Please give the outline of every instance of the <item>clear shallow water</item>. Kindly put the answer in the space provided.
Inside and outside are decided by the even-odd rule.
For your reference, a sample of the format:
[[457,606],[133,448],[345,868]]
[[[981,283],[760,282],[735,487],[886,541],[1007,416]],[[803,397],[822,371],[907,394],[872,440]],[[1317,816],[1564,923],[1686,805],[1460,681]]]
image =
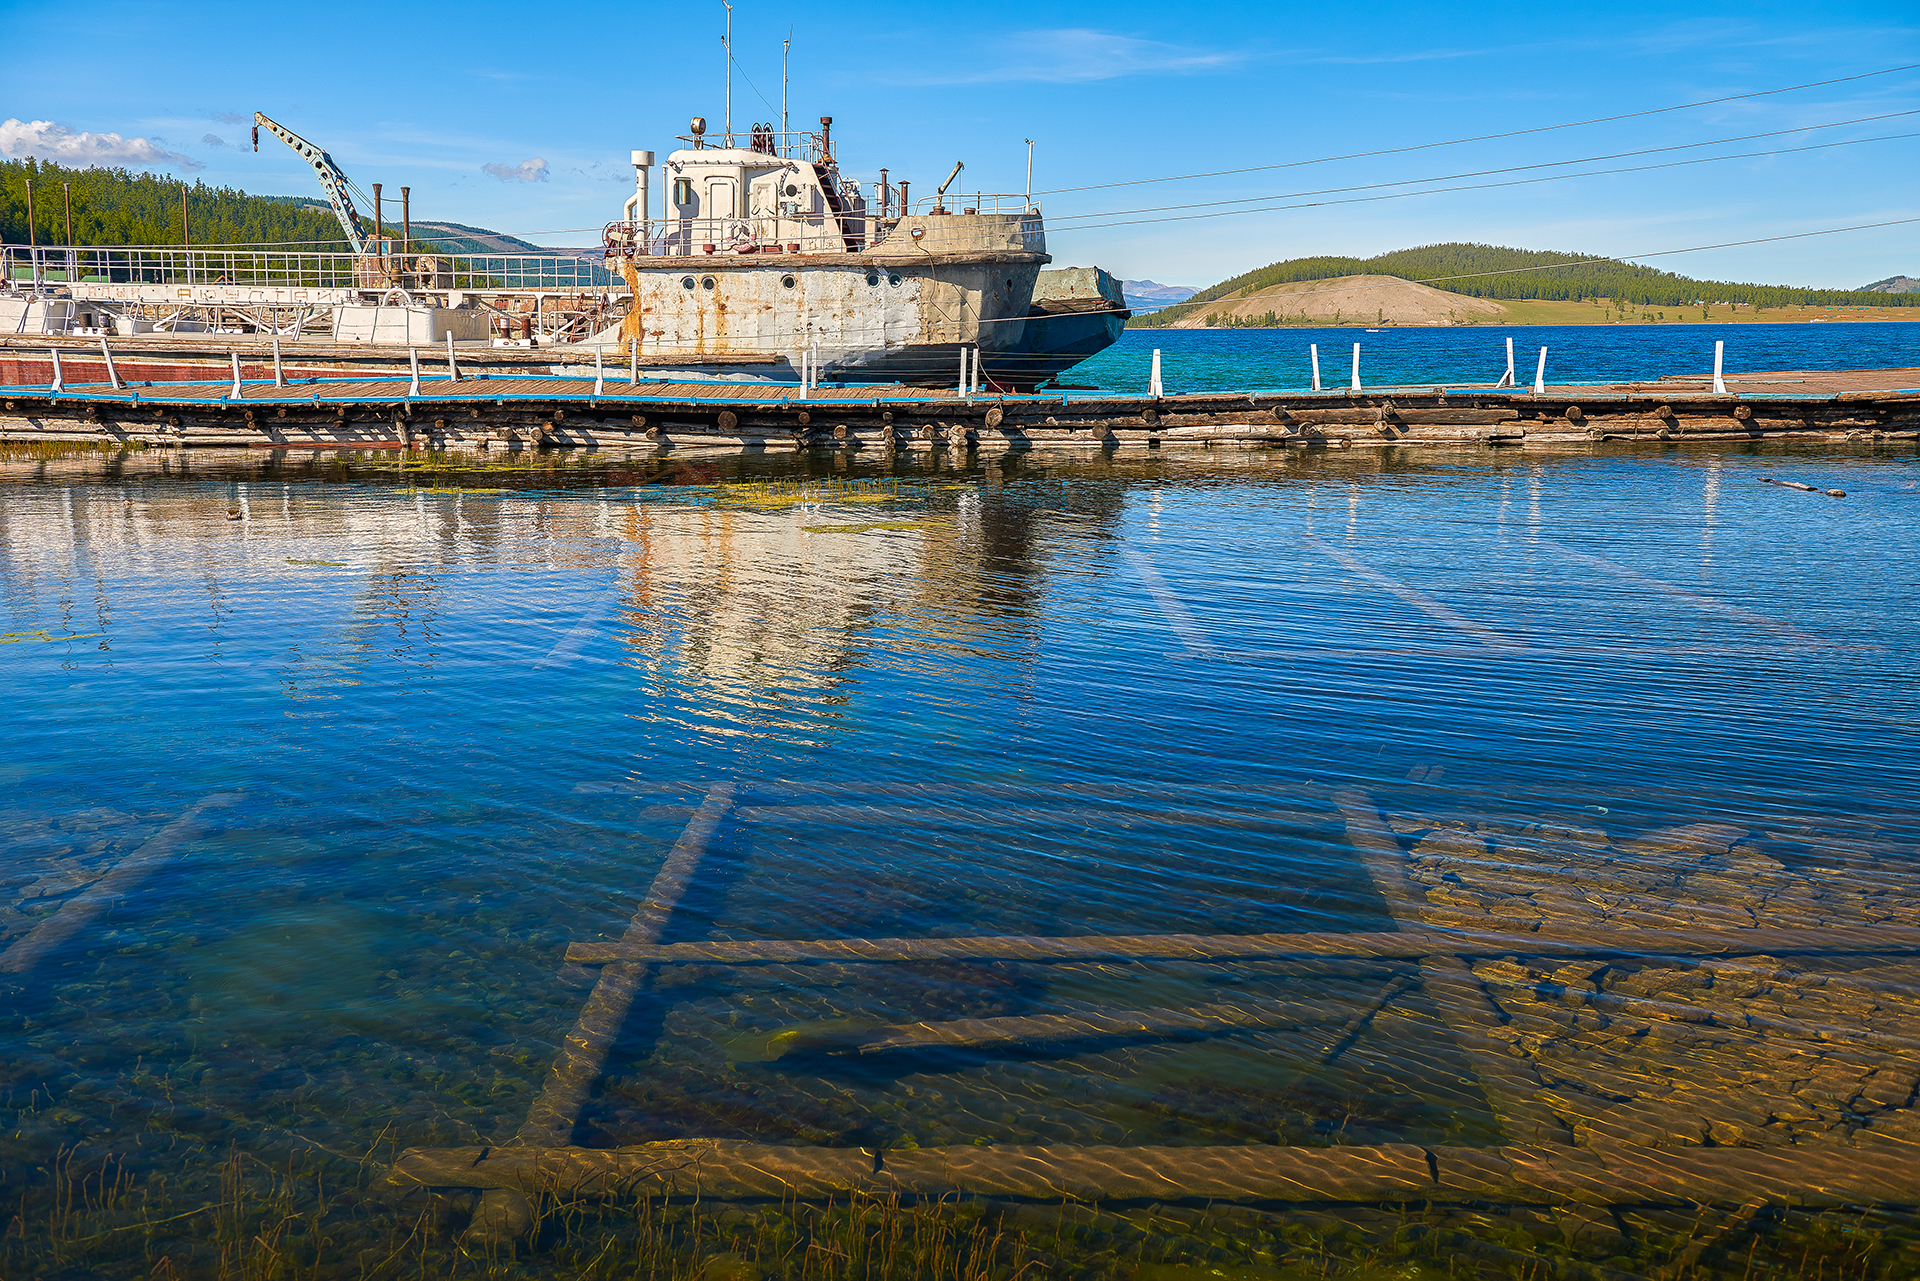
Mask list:
[[1311,386],[1310,345],[1318,344],[1324,388],[1345,388],[1349,384],[1353,343],[1361,344],[1362,385],[1495,383],[1505,371],[1505,339],[1513,338],[1519,382],[1530,386],[1539,348],[1549,348],[1547,378],[1550,383],[1581,383],[1711,374],[1716,340],[1726,342],[1726,371],[1905,368],[1920,365],[1920,325],[1902,322],[1836,322],[1803,324],[1677,324],[1562,326],[1476,326],[1396,329],[1128,330],[1114,346],[1062,375],[1063,381],[1134,393],[1146,391],[1154,348],[1162,350],[1164,387],[1171,393],[1262,388],[1304,390]]
[[[8,1266],[41,1275],[146,1275],[161,1256],[215,1274],[207,1236],[228,1163],[386,1159],[396,1147],[503,1142],[521,1122],[591,977],[561,963],[567,940],[617,937],[702,796],[723,779],[739,790],[666,940],[1377,931],[1436,923],[1492,930],[1920,926],[1914,867],[1920,709],[1913,680],[1920,463],[1909,446],[1570,453],[1238,453],[884,463],[832,457],[709,463],[728,488],[650,489],[617,462],[468,464],[403,483],[387,464],[197,454],[6,461],[0,518],[6,937],[13,941],[205,796],[237,796],[130,898],[16,981],[1,1036],[9,1113],[0,1166],[23,1215]],[[638,1002],[576,1137],[595,1147],[691,1136],[890,1149],[985,1144],[1486,1146],[1511,1139],[1450,1014],[1405,961],[677,966]],[[1906,959],[1845,956],[1744,963],[1718,978],[1690,961],[1474,969],[1569,1144],[1743,1143],[1820,1153],[1909,1151],[1920,982]],[[1044,1039],[953,1055],[782,1053],[783,1039],[926,1021],[1052,1016],[1279,1001],[1298,1017],[1209,1035]],[[1288,1230],[1385,1240],[1406,1225],[1271,1209],[1264,1256],[1162,1223],[1131,1264],[1092,1240],[1050,1247],[1070,1275],[1160,1275],[1137,1266],[1306,1266]],[[1562,1219],[1518,1210],[1486,1232],[1463,1219],[1433,1228],[1651,1274],[1691,1231],[1649,1211],[1575,1250]],[[1344,808],[1361,793],[1409,850],[1414,906],[1396,911],[1356,853]],[[166,1229],[137,1228],[127,1200],[59,1218],[60,1169],[93,1169],[112,1153]],[[1809,1213],[1737,1228],[1738,1247],[1799,1257],[1837,1223]],[[331,1223],[343,1269],[411,1210],[349,1199],[358,1217]],[[1881,1233],[1861,1270],[1900,1276],[1913,1232],[1854,1212],[1849,1231]],[[1762,474],[1845,488],[1845,501],[1757,484]],[[755,482],[815,481],[819,501],[793,504]],[[574,1275],[551,1250],[507,1269]],[[472,1203],[453,1200],[434,1240],[450,1240]]]

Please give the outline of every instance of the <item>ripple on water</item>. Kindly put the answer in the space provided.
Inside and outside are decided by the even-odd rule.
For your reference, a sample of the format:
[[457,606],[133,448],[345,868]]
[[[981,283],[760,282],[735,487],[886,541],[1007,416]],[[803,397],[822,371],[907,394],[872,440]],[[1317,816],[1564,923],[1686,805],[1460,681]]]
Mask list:
[[[30,1210],[7,1266],[21,1269],[126,1224],[124,1206],[58,1225],[56,1162],[124,1157],[142,1194],[176,1214],[159,1252],[216,1249],[194,1214],[219,1202],[233,1153],[308,1161],[338,1182],[401,1147],[501,1144],[519,1127],[594,977],[562,962],[567,941],[619,938],[701,799],[723,779],[738,791],[666,931],[666,941],[1458,931],[1625,936],[1916,927],[1914,689],[1903,668],[1920,602],[1904,498],[1910,450],[1774,446],[1614,455],[1167,456],[886,464],[906,483],[861,489],[865,458],[714,462],[729,487],[668,492],[572,462],[409,491],[367,463],[136,457],[9,470],[0,560],[9,715],[0,725],[0,944],[62,910],[204,795],[243,796],[17,988],[5,1033],[6,1183]],[[1036,1144],[1318,1150],[1533,1142],[1514,1106],[1585,1151],[1719,1147],[1870,1160],[1916,1143],[1920,970],[1894,953],[1536,956],[1515,944],[1442,974],[1411,957],[673,965],[655,970],[622,1028],[576,1137],[595,1147],[686,1137],[887,1151]],[[1597,1218],[1506,1203],[1479,1209],[1110,1206],[1045,1251],[1090,1275],[1167,1275],[1180,1267],[1423,1267],[1445,1252],[1497,1261],[1561,1250],[1629,1273],[1729,1255],[1720,1238],[1642,1205]],[[1733,1222],[1725,1239],[1790,1272],[1840,1220],[1802,1209]],[[688,1220],[594,1219],[581,1239],[661,1232],[702,1258],[724,1238]],[[111,1276],[152,1270],[142,1232],[59,1257]],[[370,1201],[327,1224],[359,1250],[411,1221]],[[1356,792],[1379,813],[1399,879],[1383,883],[1352,828]],[[1844,476],[1849,503],[1810,504],[1755,475]],[[1888,1276],[1919,1236],[1889,1212],[1868,1252]],[[734,1238],[804,1230],[750,1206],[727,1210]],[[435,1201],[443,1272],[473,1199]],[[965,1212],[1043,1234],[1012,1200]]]

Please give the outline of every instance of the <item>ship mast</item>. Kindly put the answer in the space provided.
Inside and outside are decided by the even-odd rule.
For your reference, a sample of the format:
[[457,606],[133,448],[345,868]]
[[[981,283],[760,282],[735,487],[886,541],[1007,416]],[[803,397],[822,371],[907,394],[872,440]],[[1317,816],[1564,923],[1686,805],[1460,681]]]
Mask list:
[[730,0],[723,0],[726,11],[726,33],[722,40],[726,58],[725,107],[725,145],[729,148],[734,147],[735,141],[732,120],[732,77],[733,61],[731,51],[732,16],[733,6]]

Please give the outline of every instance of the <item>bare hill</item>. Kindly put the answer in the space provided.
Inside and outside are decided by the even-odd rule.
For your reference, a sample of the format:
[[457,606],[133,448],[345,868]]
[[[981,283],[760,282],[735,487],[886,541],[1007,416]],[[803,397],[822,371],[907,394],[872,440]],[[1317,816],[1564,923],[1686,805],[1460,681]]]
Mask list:
[[1241,324],[1294,320],[1299,321],[1438,326],[1490,320],[1507,314],[1498,302],[1444,291],[1397,277],[1378,275],[1357,275],[1327,279],[1287,282],[1263,288],[1249,295],[1218,299],[1195,308],[1170,324],[1175,328],[1205,328],[1220,324],[1229,316]]

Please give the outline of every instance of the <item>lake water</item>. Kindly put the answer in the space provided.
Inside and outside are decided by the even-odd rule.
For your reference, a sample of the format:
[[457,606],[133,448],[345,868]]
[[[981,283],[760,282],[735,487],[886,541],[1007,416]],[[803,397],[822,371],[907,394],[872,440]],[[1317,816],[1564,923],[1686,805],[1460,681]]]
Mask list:
[[[1911,1276],[1920,1273],[1920,1183],[1892,1205],[1822,1204],[1817,1191],[1846,1167],[1920,1169],[1920,969],[1911,955],[1818,944],[1863,928],[1920,927],[1919,454],[1898,442],[1536,451],[1154,452],[992,458],[838,455],[708,461],[712,486],[652,488],[622,459],[555,455],[430,461],[246,453],[8,454],[0,464],[2,942],[65,914],[79,928],[6,980],[0,1166],[13,1222],[0,1249],[5,1276],[1084,1276],[1088,1277]],[[1704,1185],[1695,1205],[1658,1197],[1323,1198],[1095,1197],[1071,1210],[1016,1194],[932,1203],[548,1203],[537,1246],[486,1249],[464,1236],[476,1194],[383,1191],[398,1149],[506,1143],[525,1117],[595,975],[562,959],[567,942],[618,939],[698,808],[733,788],[662,941],[1369,933],[1437,928],[1556,935],[1769,930],[1806,948],[1746,955],[1252,958],[666,966],[643,986],[573,1137],[590,1148],[702,1138],[895,1154],[1032,1145],[1440,1153],[1524,1143],[1652,1160],[1730,1148],[1773,1162],[1782,1200]],[[1303,337],[1239,332],[1152,337],[1170,353],[1169,384],[1199,385],[1257,339],[1271,353]],[[1380,336],[1409,362],[1460,358],[1491,341],[1481,332]],[[858,1053],[892,1027],[918,1023],[975,1043]],[[1836,363],[1826,348],[1790,350],[1742,365]],[[1757,483],[1765,475],[1846,490],[1844,500]],[[1555,331],[1571,353],[1612,333]]]
[[1899,368],[1920,366],[1920,324],[1901,322],[1835,322],[1795,324],[1684,324],[1527,327],[1484,326],[1366,330],[1318,329],[1127,330],[1113,347],[1062,375],[1062,380],[1135,393],[1146,391],[1153,348],[1162,349],[1164,386],[1169,393],[1259,388],[1302,390],[1311,387],[1310,345],[1318,345],[1324,387],[1349,386],[1353,344],[1360,343],[1362,385],[1496,382],[1505,370],[1507,338],[1512,338],[1519,382],[1530,386],[1540,347],[1548,348],[1547,380],[1551,383],[1605,382],[1712,373],[1716,340],[1724,342],[1726,371]]

